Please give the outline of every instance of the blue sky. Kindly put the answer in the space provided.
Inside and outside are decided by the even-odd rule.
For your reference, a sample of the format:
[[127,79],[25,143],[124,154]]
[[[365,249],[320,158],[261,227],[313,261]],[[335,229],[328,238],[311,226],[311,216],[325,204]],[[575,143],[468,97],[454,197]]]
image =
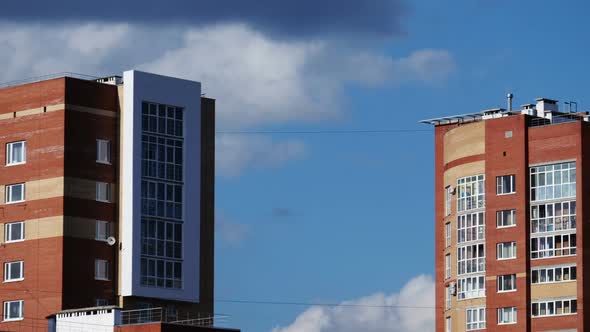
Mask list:
[[[218,130],[259,131],[370,129],[432,129],[417,120],[505,106],[505,93],[514,92],[516,105],[532,102],[537,96],[577,101],[581,110],[587,110],[586,88],[589,21],[585,18],[590,6],[584,1],[365,1],[326,1],[319,7],[312,1],[293,2],[284,8],[270,1],[255,10],[231,1],[195,8],[188,1],[172,1],[183,10],[170,10],[155,16],[153,6],[136,11],[125,4],[121,15],[74,8],[65,0],[55,17],[11,3],[0,17],[0,44],[7,51],[0,53],[1,81],[67,70],[102,76],[135,67],[169,75],[176,75],[202,81],[205,93],[218,100]],[[433,136],[431,131],[397,133],[345,134],[227,134],[218,136],[216,296],[219,300],[336,303],[432,305],[434,260],[433,217]],[[232,315],[228,324],[246,331],[314,332],[351,331],[424,331],[432,329],[432,310],[336,309],[304,306],[219,302],[216,311]],[[369,316],[371,324],[358,322]]]

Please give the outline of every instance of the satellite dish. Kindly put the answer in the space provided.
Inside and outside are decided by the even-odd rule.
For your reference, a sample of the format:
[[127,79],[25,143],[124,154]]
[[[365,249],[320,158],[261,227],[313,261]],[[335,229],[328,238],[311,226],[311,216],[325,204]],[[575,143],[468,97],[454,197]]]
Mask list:
[[109,246],[113,246],[116,242],[116,241],[115,237],[111,236],[107,238],[107,243]]

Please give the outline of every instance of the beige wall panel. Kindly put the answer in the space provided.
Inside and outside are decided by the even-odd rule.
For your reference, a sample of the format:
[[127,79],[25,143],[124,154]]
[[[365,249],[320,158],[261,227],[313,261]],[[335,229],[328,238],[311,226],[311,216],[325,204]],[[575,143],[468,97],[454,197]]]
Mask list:
[[74,178],[65,178],[65,196],[78,198],[82,199],[95,200],[96,198],[96,181],[84,179]]
[[50,217],[35,219],[25,220],[25,240],[31,240],[47,238],[63,236],[63,216],[54,216]]
[[475,122],[460,126],[451,130],[444,135],[444,163],[446,164],[454,160],[466,157],[485,153],[485,123],[481,121],[479,122]]
[[59,197],[64,195],[64,177],[55,177],[57,178],[52,178],[26,182],[25,193],[25,197],[26,201],[30,201],[35,200]]
[[66,216],[64,219],[64,235],[73,237],[89,239],[95,239],[96,220],[92,219],[76,217],[72,217]]
[[[444,172],[444,185],[445,187],[449,185],[456,187],[458,178],[480,174],[485,174],[485,161],[481,160],[456,166],[449,169]],[[456,203],[456,195],[452,196],[453,203]],[[455,207],[457,205],[453,204]]]
[[481,298],[465,300],[457,301],[455,296],[453,298],[452,303],[453,307],[452,313],[453,311],[452,326],[452,331],[466,331],[466,309],[473,307],[479,307],[486,306],[486,298]]
[[563,297],[577,297],[577,281],[572,281],[570,282],[553,283],[545,284],[537,284],[531,285],[531,300],[538,299],[556,298]]

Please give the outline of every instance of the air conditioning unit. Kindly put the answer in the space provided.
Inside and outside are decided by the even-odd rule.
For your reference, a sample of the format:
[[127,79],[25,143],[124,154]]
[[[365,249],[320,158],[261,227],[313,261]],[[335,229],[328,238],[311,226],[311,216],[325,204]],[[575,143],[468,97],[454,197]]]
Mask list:
[[457,194],[456,193],[456,187],[450,186],[449,189],[450,193],[453,195]]
[[452,295],[455,296],[457,295],[457,287],[455,282],[451,282],[450,284],[449,282],[449,287]]

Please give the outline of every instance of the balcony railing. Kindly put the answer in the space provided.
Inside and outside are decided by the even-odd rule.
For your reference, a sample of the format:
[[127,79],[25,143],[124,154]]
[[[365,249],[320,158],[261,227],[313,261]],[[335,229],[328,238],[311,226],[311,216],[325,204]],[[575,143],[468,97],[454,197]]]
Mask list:
[[562,114],[560,115],[552,115],[551,119],[545,118],[540,118],[542,117],[532,119],[529,126],[532,127],[544,126],[554,124],[570,122],[577,121],[583,121],[584,119],[583,117],[575,114]]
[[229,317],[228,315],[216,315],[194,312],[187,312],[179,311],[169,312],[159,307],[158,308],[154,308],[130,310],[121,311],[121,325],[129,325],[155,323],[164,323],[180,325],[200,326],[203,327],[212,326],[217,323],[226,323]]

